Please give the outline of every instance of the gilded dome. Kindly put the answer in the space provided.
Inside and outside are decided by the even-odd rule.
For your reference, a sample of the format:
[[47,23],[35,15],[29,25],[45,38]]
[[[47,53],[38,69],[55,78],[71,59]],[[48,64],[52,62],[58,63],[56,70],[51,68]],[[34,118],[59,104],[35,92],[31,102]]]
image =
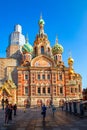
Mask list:
[[74,71],[71,67],[69,70],[69,74],[73,74],[74,72]]
[[58,42],[58,39],[56,39],[56,42],[52,49],[53,56],[55,54],[61,53],[62,54],[64,50],[62,44],[61,46]]
[[68,60],[68,65],[73,65],[74,61],[75,60],[71,57],[69,57]]
[[32,53],[33,51],[33,47],[29,44],[28,39],[26,39],[26,43],[22,46],[22,52],[25,53]]

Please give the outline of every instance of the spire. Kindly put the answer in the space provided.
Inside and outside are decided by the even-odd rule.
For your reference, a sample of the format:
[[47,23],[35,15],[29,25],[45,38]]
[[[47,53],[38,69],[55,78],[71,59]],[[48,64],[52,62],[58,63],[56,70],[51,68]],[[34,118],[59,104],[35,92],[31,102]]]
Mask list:
[[70,49],[69,52],[69,57],[72,57],[72,54]]
[[29,41],[28,34],[27,32],[25,39],[26,43],[30,42]]
[[41,11],[40,18],[41,20],[42,18],[42,13]]
[[55,44],[58,44],[58,36],[56,36]]
[[40,15],[39,26],[39,34],[42,35],[44,34],[44,25],[45,23],[43,19],[42,18],[42,14]]

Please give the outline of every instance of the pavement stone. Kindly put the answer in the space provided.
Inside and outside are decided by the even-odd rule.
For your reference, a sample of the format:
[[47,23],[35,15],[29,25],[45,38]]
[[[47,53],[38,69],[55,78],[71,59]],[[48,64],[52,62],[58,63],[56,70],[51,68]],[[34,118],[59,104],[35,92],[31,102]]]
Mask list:
[[31,108],[27,109],[26,113],[23,112],[23,109],[18,109],[17,114],[17,116],[13,118],[12,122],[8,123],[10,124],[6,126],[4,126],[4,111],[0,110],[0,130],[87,130],[87,118],[82,118],[75,116],[72,114],[67,113],[64,111],[62,112],[59,108],[56,112],[54,117],[53,117],[51,109],[47,109],[46,119],[43,123],[42,119],[41,110],[40,108],[34,108],[30,109]]

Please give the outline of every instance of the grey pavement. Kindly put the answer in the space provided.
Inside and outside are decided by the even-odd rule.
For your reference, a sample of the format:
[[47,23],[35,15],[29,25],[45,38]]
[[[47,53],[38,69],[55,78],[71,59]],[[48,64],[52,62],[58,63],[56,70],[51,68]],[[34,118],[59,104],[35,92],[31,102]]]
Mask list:
[[54,117],[53,116],[51,108],[49,108],[47,109],[46,120],[44,121],[42,120],[41,109],[39,108],[34,108],[30,109],[31,108],[27,109],[26,108],[26,112],[24,114],[23,109],[18,109],[18,113],[17,113],[18,115],[14,118],[13,116],[13,121],[8,124],[8,126],[4,126],[4,122],[3,115],[4,114],[2,110],[0,110],[2,116],[0,116],[0,130],[87,130],[87,118],[85,117],[86,118],[81,118],[78,116],[72,115],[74,114],[67,113],[64,111],[62,111],[59,109],[56,111]]

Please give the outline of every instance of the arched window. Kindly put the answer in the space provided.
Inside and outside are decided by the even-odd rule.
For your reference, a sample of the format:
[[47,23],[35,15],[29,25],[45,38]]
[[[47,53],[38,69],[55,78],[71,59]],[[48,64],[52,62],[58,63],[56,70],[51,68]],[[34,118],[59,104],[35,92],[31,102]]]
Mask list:
[[59,74],[59,80],[62,80],[62,74]]
[[28,95],[28,87],[25,87],[25,94]]
[[37,47],[35,47],[35,48],[34,51],[35,49],[35,54],[37,54]]
[[78,88],[80,93],[81,90],[80,83],[78,87],[80,88]]
[[43,73],[42,78],[43,79],[45,79],[45,75]]
[[60,94],[63,94],[63,89],[64,88],[60,87]]
[[50,87],[48,87],[48,92],[50,95]]
[[57,54],[55,58],[56,58],[57,61]]
[[48,74],[47,77],[47,79],[50,79],[50,74]]
[[45,94],[46,93],[45,88],[44,86],[43,90],[43,94]]
[[41,46],[41,54],[44,54],[44,48],[45,47]]
[[40,80],[40,74],[38,74],[38,80]]
[[41,92],[40,86],[38,89],[38,94],[42,93]]

